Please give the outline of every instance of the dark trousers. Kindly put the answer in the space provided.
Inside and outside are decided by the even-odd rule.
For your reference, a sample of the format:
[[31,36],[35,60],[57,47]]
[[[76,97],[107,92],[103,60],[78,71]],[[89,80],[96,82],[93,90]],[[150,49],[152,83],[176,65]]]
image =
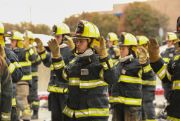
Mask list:
[[172,86],[172,82],[169,81],[169,82],[164,83],[163,81],[162,84],[164,91],[164,95],[167,101],[169,102],[170,94],[171,96]]
[[141,108],[142,107],[127,106],[120,104],[116,104],[115,106],[114,104],[113,110],[113,114],[112,121],[142,121]]
[[33,77],[32,80],[32,81],[29,91],[28,101],[31,106],[31,109],[35,111],[38,111],[39,109],[39,105],[38,90],[38,78],[37,77]]
[[152,120],[156,118],[155,115],[155,107],[153,103],[154,99],[155,99],[155,95],[154,91],[143,91],[143,101],[142,112],[142,116],[143,120]]
[[54,93],[50,93],[48,97],[48,101],[49,107],[48,105],[50,112],[51,110],[51,121],[64,121],[64,114],[62,113],[64,108],[66,104],[67,96],[67,94]]

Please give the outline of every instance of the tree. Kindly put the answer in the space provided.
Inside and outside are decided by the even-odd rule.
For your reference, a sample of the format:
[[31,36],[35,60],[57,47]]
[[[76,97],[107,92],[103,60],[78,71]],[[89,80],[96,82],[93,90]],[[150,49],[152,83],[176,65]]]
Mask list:
[[87,20],[95,24],[99,28],[101,35],[106,36],[109,32],[113,32],[117,33],[119,21],[119,19],[115,16],[111,14],[102,14],[94,12],[95,13],[83,13],[79,15],[75,15],[71,16],[68,18],[66,18],[64,22],[68,25],[69,25],[69,26],[73,33],[74,32],[76,27],[77,27],[77,22],[78,24],[79,20]]
[[3,22],[6,31],[10,31],[15,30],[22,32],[22,33],[26,30],[32,31],[33,33],[44,34],[50,34],[51,33],[51,29],[49,28],[50,27],[44,24],[37,24],[37,25],[27,22],[22,22],[18,24],[4,23]]
[[124,21],[125,31],[130,32],[136,35],[145,35],[149,37],[157,37],[158,35],[159,28],[161,27],[165,30],[167,29],[168,17],[151,8],[151,6],[145,3],[138,2],[134,2],[136,3],[129,4],[125,10],[124,13],[123,19]]

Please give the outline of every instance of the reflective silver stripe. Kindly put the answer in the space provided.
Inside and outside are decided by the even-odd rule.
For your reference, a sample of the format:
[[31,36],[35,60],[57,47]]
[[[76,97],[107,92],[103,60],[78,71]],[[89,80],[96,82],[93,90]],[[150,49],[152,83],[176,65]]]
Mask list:
[[101,80],[96,79],[98,80],[92,80],[84,81],[86,80],[81,80],[78,78],[69,78],[69,85],[74,86],[79,86],[81,88],[86,88],[86,89],[90,88],[94,88],[100,86],[106,86],[109,85],[105,82]]
[[88,81],[80,81],[80,88],[94,88],[100,86],[107,86],[108,84],[103,81],[99,80],[90,80]]

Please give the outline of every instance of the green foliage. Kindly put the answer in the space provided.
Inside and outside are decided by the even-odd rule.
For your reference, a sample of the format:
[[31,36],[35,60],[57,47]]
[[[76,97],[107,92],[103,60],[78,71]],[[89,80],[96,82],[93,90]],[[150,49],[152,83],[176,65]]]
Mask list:
[[124,14],[124,25],[126,29],[126,31],[130,32],[137,35],[145,35],[149,37],[154,37],[158,36],[158,32],[160,27],[162,27],[165,31],[167,28],[167,24],[168,20],[167,16],[163,15],[157,11],[151,8],[150,5],[149,5],[145,3],[135,2],[136,3],[129,4],[127,8],[125,9]]
[[83,13],[79,15],[75,15],[71,16],[70,17],[65,19],[65,23],[68,24],[72,32],[74,32],[76,27],[77,27],[77,22],[78,24],[79,20],[87,20],[95,24],[99,28],[101,35],[106,36],[107,36],[108,31],[109,32],[117,32],[119,21],[119,19],[115,16],[111,14],[107,14],[91,13]]
[[29,22],[22,22],[18,24],[4,23],[3,22],[5,29],[5,31],[8,31],[17,30],[23,33],[26,29],[27,30],[34,32],[32,33],[45,34],[50,34],[51,33],[51,29],[49,28],[50,27],[44,24],[38,24],[36,25]]

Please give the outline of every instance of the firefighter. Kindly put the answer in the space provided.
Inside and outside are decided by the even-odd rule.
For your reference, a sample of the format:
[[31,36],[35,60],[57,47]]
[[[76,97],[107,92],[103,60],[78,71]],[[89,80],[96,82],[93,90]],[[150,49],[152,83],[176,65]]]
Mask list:
[[118,73],[117,74],[119,78],[118,82],[112,86],[112,95],[110,98],[110,103],[112,103],[113,113],[113,121],[141,121],[141,116],[142,96],[142,81],[141,77],[142,69],[146,67],[148,65],[147,62],[148,57],[147,54],[146,50],[142,47],[137,48],[137,41],[134,35],[130,34],[131,33],[122,32],[120,39],[119,45],[120,47],[120,54],[121,56],[119,60],[119,63],[116,64]]
[[[156,40],[152,38],[149,44],[149,53],[150,57],[151,65],[153,69],[156,73],[159,78],[163,81],[165,82],[170,81],[173,83],[172,86],[172,90],[169,97],[169,104],[167,107],[167,119],[171,121],[176,121],[180,120],[180,107],[179,103],[180,99],[180,90],[179,92],[180,86],[180,70],[179,72],[180,64],[180,39],[178,38],[174,41],[175,49],[175,54],[174,56],[167,65],[164,61],[159,55],[159,46]],[[179,31],[178,28],[180,28],[180,19],[178,18],[179,21],[177,21],[177,32]]]
[[[155,112],[155,108],[153,102],[155,98],[156,81],[156,76],[150,65],[150,64],[148,65],[147,66],[143,68],[142,73],[142,90],[143,98],[142,102],[143,107],[141,108],[143,108],[142,113],[142,119],[146,121],[156,121]],[[145,36],[136,36],[137,40],[138,40],[138,44],[139,46],[143,46],[146,49],[148,49],[148,45],[149,39]]]
[[[49,110],[51,111],[51,120],[54,121],[64,121],[64,117],[62,113],[63,108],[65,107],[65,103],[67,98],[67,83],[62,82],[62,81],[57,78],[54,72],[54,67],[52,64],[51,57],[51,53],[47,52],[43,46],[43,45],[40,39],[35,39],[35,40],[37,43],[37,49],[43,63],[46,67],[50,67],[51,71],[50,77],[50,81],[48,87],[48,92],[50,92],[49,96],[48,97]],[[54,25],[52,29],[53,33],[54,36],[60,46],[59,52],[60,51],[64,61],[65,61],[65,64],[70,63],[68,62],[74,58],[74,56],[72,53],[70,48],[64,43],[65,39],[65,36],[69,36],[70,34],[70,30],[68,26],[66,24],[62,23],[61,24],[55,25]]]
[[[100,38],[100,34],[97,26],[90,22],[82,20],[78,24],[76,30],[74,39],[76,56],[69,64],[65,66],[64,61],[60,53],[59,52],[59,48],[58,44],[56,40],[51,40],[48,44],[53,56],[52,61],[53,61],[53,65],[55,69],[56,75],[62,82],[68,82],[69,87],[68,88],[69,92],[68,93],[68,97],[67,104],[63,111],[65,115],[65,121],[108,121],[109,111],[108,102],[109,104],[108,97],[108,83],[112,84],[113,82],[117,80],[114,67],[111,59],[108,54],[106,47],[105,39]],[[100,41],[100,47],[93,45],[91,46],[92,42],[98,40]],[[96,55],[93,48],[95,48],[98,55]]]
[[107,42],[108,50],[108,52],[111,57],[111,58],[116,59],[120,58],[118,57],[120,56],[118,50],[120,50],[116,47],[118,42],[118,37],[115,33],[111,32],[109,32],[106,38]]
[[15,99],[16,93],[16,83],[22,78],[23,74],[21,66],[20,66],[18,58],[16,54],[10,49],[5,46],[5,36],[8,35],[4,33],[4,28],[3,24],[0,23],[0,45],[2,48],[3,53],[5,53],[5,58],[6,62],[8,65],[9,72],[10,72],[13,84],[13,94],[12,105],[11,120],[15,121],[19,119],[18,118],[16,108],[16,97]]
[[180,66],[180,46],[180,41],[177,39],[175,43],[175,45],[176,53],[174,57],[168,64],[168,66],[159,55],[159,46],[156,40],[152,39],[150,42],[149,46],[149,50],[150,56],[151,65],[153,69],[161,80],[165,82],[170,81],[173,83],[172,86],[172,90],[169,97],[169,104],[166,109],[167,111],[168,120],[172,121],[176,121],[180,120],[180,106],[178,105],[180,100],[180,95],[179,97],[180,90],[179,92],[180,87],[180,83],[179,81],[180,77],[179,73],[180,74],[179,70]]
[[31,79],[32,81],[31,68],[31,61],[34,61],[36,59],[36,55],[35,55],[33,50],[29,48],[29,44],[27,40],[25,41],[24,42],[23,34],[17,31],[11,31],[13,32],[9,33],[11,41],[11,46],[14,52],[18,57],[19,61],[19,65],[20,64],[23,70],[23,76],[19,82],[17,82],[16,93],[17,104],[18,108],[22,111],[22,115],[21,118],[25,121],[29,121],[31,118],[31,112],[30,107],[28,103],[27,97],[29,94],[29,86]]
[[[173,59],[173,58],[175,54],[175,52],[174,41],[177,40],[177,37],[175,33],[173,32],[167,32],[167,49],[161,53],[161,57],[163,58],[164,62],[166,62],[168,64],[171,59]],[[172,84],[172,82],[168,81],[166,82],[162,81],[162,85],[165,92],[164,94],[167,101],[169,101],[169,97],[171,92]]]
[[[10,116],[11,118],[11,109],[12,93],[12,82],[9,70],[8,71],[8,67],[4,59],[3,58],[5,57],[1,57],[4,55],[0,55],[0,85],[1,89],[0,94],[0,120],[3,121],[9,121],[11,120]],[[1,54],[1,50],[0,52]]]
[[38,73],[37,75],[38,71],[38,66],[41,62],[41,59],[38,53],[37,52],[35,45],[34,47],[35,43],[34,38],[35,40],[33,33],[30,31],[25,31],[24,35],[25,39],[27,39],[28,40],[30,44],[30,48],[32,48],[33,49],[36,56],[37,56],[36,59],[37,60],[32,61],[31,72],[32,70],[32,81],[29,92],[28,101],[31,106],[32,111],[33,109],[33,114],[31,118],[32,119],[38,119],[39,102],[38,93]]

